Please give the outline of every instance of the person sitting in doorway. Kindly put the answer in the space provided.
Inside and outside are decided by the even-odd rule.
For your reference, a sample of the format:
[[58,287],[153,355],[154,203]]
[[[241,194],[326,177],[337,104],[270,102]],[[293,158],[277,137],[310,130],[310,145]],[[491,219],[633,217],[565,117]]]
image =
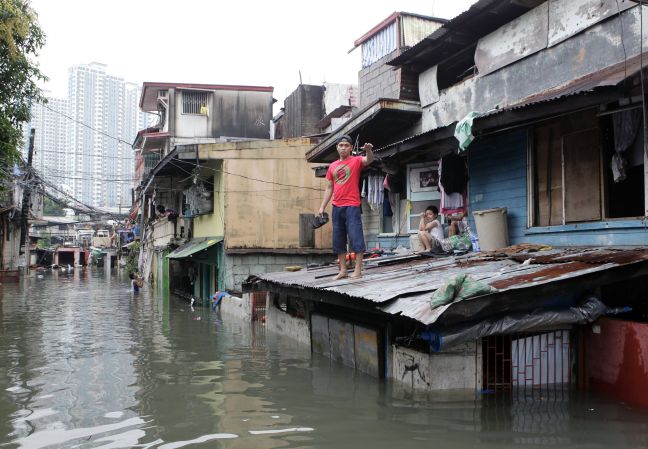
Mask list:
[[427,207],[425,211],[420,214],[420,219],[418,235],[420,241],[424,248],[424,251],[430,251],[436,248],[440,248],[440,243],[444,237],[443,228],[438,219],[438,208],[432,205]]

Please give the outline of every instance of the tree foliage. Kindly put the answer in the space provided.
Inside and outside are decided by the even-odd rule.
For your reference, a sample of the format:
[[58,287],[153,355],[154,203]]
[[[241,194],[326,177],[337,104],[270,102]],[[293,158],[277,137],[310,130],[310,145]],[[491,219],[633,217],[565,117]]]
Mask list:
[[[47,79],[40,71],[36,62],[35,58],[45,42],[45,37],[37,22],[37,16],[27,0],[0,0],[0,167],[6,167],[19,159],[19,149],[22,145],[22,125],[30,120],[30,105],[36,101],[44,101],[42,94],[36,83]],[[0,179],[4,173],[0,172]]]
[[44,197],[43,215],[48,216],[64,216],[65,212],[62,206],[48,197]]

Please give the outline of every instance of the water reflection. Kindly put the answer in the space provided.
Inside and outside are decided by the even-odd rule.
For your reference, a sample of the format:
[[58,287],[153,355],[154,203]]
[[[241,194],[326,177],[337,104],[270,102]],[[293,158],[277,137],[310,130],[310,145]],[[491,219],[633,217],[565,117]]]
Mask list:
[[414,393],[394,384],[381,382],[319,357],[311,357],[310,350],[275,335],[265,335],[264,329],[221,318],[219,313],[197,307],[193,312],[188,304],[147,288],[134,296],[124,276],[106,276],[104,271],[76,270],[72,273],[56,272],[24,279],[21,284],[0,286],[0,363],[5,369],[0,377],[0,442],[11,448],[86,447],[98,448],[139,447],[177,448],[181,447],[240,448],[320,447],[355,448],[487,447],[498,448],[557,446],[568,448],[648,447],[648,413],[607,400],[565,391],[518,391],[503,395],[478,395],[466,391],[429,394]]

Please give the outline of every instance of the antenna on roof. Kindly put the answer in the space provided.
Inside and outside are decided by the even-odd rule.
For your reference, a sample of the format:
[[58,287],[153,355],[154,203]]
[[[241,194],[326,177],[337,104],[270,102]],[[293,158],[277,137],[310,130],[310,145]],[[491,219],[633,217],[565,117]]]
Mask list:
[[298,71],[299,73],[299,77],[300,83],[298,84],[302,85],[303,84],[302,81],[302,75],[300,70]]

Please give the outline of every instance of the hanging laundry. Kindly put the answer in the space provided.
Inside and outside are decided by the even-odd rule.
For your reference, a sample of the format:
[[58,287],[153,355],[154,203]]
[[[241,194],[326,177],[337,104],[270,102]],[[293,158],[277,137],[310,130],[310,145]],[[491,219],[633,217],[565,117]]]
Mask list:
[[[439,163],[439,183],[438,187],[441,194],[440,210],[443,215],[452,215],[466,212],[466,202],[465,195],[467,179],[467,170],[463,158],[453,153],[443,157]],[[452,192],[447,189],[446,183],[450,185],[452,189],[457,190]]]
[[[386,217],[392,217],[393,215],[393,211],[391,206],[390,201],[383,201],[383,216]],[[389,195],[389,192],[387,192],[387,195]]]
[[469,113],[461,120],[457,124],[455,130],[454,136],[459,142],[459,147],[462,151],[466,149],[474,139],[472,131],[473,120],[481,115],[481,113],[473,111]]
[[448,193],[462,193],[466,190],[467,178],[467,170],[464,158],[454,153],[450,153],[441,159],[439,170],[440,172],[440,181],[444,189]]
[[367,179],[368,190],[367,199],[370,206],[373,209],[383,204],[384,196],[383,178],[381,174],[370,174]]
[[614,182],[617,183],[626,179],[626,168],[628,164],[627,159],[624,155],[626,151],[636,140],[642,115],[639,109],[623,111],[613,114],[612,118],[615,152],[612,157],[611,166]]

